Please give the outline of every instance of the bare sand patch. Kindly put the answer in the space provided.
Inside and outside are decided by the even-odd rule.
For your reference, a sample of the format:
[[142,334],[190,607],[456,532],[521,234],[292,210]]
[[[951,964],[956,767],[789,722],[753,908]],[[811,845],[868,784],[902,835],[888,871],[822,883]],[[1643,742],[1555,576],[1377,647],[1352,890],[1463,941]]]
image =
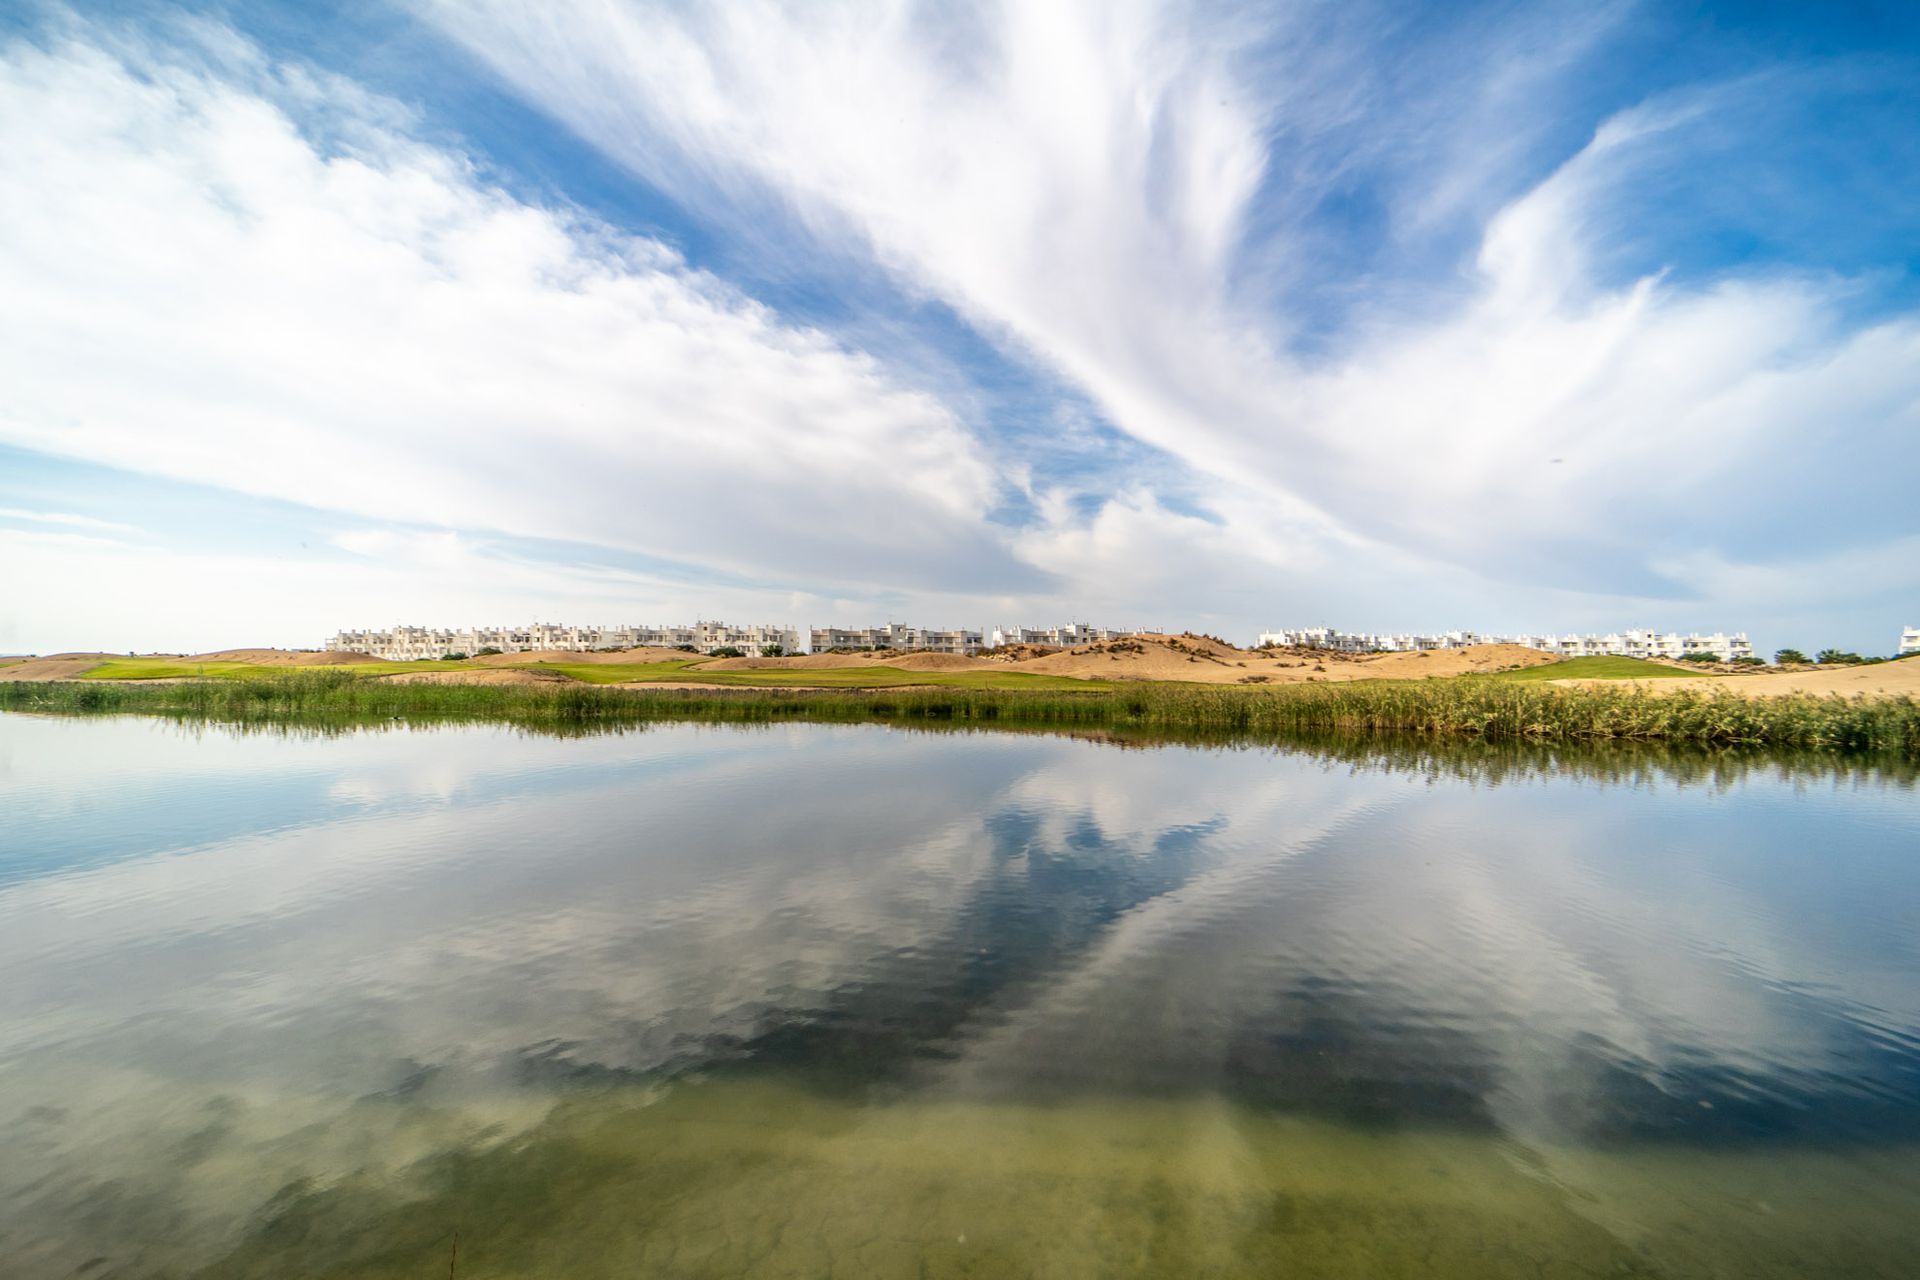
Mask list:
[[0,666],[0,681],[41,682],[74,679],[106,660],[117,655],[99,654],[62,654],[38,658],[28,658],[23,661]]
[[239,662],[253,665],[307,667],[312,666],[331,666],[373,663],[381,660],[366,654],[346,651],[310,651],[269,648],[237,648],[192,655],[179,660],[191,662]]
[[1520,645],[1506,644],[1489,644],[1457,649],[1352,656],[1352,665],[1365,671],[1363,678],[1402,679],[1491,673],[1549,664],[1560,660],[1557,656]]
[[976,657],[930,652],[916,652],[887,657],[883,664],[900,670],[923,671],[966,671],[1002,669],[1002,665]]
[[699,662],[697,670],[714,672],[731,671],[791,669],[840,669],[878,666],[886,655],[877,653],[821,653],[771,657],[714,658]]
[[471,665],[483,667],[512,667],[527,664],[628,664],[654,663],[664,661],[697,659],[701,656],[666,647],[637,647],[623,650],[565,651],[529,651],[472,657],[467,660]]
[[1718,675],[1650,680],[1557,680],[1550,683],[1569,686],[1628,685],[1653,692],[1692,691],[1722,691],[1746,697],[1771,697],[1795,695],[1882,696],[1920,696],[1920,658],[1865,665],[1778,671],[1731,671]]
[[468,671],[453,670],[406,672],[374,677],[384,682],[408,684],[492,685],[542,685],[574,683],[571,678],[559,672],[521,669],[481,669]]

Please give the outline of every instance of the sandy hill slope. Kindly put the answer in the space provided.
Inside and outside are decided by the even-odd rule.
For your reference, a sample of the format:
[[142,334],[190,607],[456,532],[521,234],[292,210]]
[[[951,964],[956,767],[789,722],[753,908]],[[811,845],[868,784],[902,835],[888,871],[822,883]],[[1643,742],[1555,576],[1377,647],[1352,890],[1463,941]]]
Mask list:
[[1719,691],[1755,698],[1801,694],[1819,696],[1899,695],[1920,697],[1920,658],[1866,665],[1778,671],[1730,671],[1724,674],[1643,681],[1621,681],[1561,680],[1553,683],[1564,685],[1627,685],[1658,692],[1672,692],[1680,690]]
[[860,653],[820,653],[794,655],[775,658],[752,657],[708,659],[700,662],[698,670],[716,672],[727,671],[795,669],[837,669],[879,666],[884,655]]
[[188,662],[238,662],[269,666],[328,666],[376,662],[380,660],[365,654],[342,651],[306,651],[269,648],[234,648],[187,656],[180,660]]
[[491,668],[481,668],[472,670],[443,670],[395,673],[374,677],[384,682],[412,684],[532,685],[573,683],[571,677],[556,671]]
[[1458,649],[1359,655],[1344,664],[1364,673],[1360,678],[1402,679],[1489,673],[1547,664],[1560,660],[1553,655],[1523,646],[1510,644],[1487,644]]
[[69,653],[29,659],[0,667],[0,681],[53,681],[73,679],[110,657],[123,655]]
[[1053,653],[1013,663],[1014,670],[1097,679],[1179,681],[1210,683],[1290,683],[1420,679],[1500,671],[1552,662],[1553,656],[1517,645],[1485,645],[1456,650],[1352,656],[1320,650],[1241,650],[1213,638],[1189,635],[1141,635]]
[[699,655],[665,647],[637,647],[632,649],[604,651],[530,651],[473,657],[467,660],[470,665],[485,667],[508,667],[532,664],[633,664],[677,660],[697,659]]
[[776,658],[749,657],[733,659],[713,659],[699,663],[697,670],[714,672],[751,670],[867,668],[881,666],[904,670],[932,671],[1005,670],[1007,664],[983,659],[929,652],[876,653],[828,653],[796,655]]

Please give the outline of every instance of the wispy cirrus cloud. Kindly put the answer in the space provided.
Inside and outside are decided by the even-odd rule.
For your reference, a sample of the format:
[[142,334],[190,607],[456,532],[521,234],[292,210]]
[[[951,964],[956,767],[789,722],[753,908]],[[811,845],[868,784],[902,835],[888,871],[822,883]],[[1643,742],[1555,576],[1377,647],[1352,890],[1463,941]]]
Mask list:
[[821,331],[794,326],[650,239],[625,235],[572,210],[528,205],[489,185],[466,158],[417,140],[400,106],[236,43],[144,41],[120,32],[117,39],[16,40],[0,54],[0,182],[36,196],[0,209],[0,441],[370,518],[624,548],[711,568],[862,588],[908,579],[951,588],[1038,580],[984,523],[1008,480],[949,407]]
[[[1328,583],[1293,567],[1329,550],[1375,547],[1505,584],[1507,617],[1524,593],[1566,588],[1612,608],[1623,597],[1681,612],[1769,609],[1678,574],[1682,548],[1757,559],[1870,544],[1910,526],[1898,495],[1920,472],[1920,321],[1898,306],[1862,318],[1857,302],[1876,282],[1790,255],[1703,253],[1712,231],[1809,221],[1809,202],[1744,134],[1747,119],[1800,136],[1835,108],[1869,112],[1893,129],[1914,95],[1882,64],[1832,63],[1689,83],[1669,69],[1639,87],[1597,55],[1633,16],[1627,8],[1470,16],[1425,28],[1363,5],[1359,17],[1150,3],[982,7],[958,16],[905,3],[829,7],[755,3],[712,12],[649,4],[427,3],[419,8],[528,97],[663,188],[692,193],[709,218],[778,200],[815,242],[868,253],[910,290],[942,298],[984,333],[1081,389],[1113,425],[1192,467],[1200,505],[1234,515],[1233,544],[1258,551],[1268,582],[1320,593]],[[1742,220],[1684,175],[1691,156],[1716,166],[1715,183],[1775,201],[1775,212]],[[1920,185],[1888,179],[1875,219],[1920,223]],[[1029,555],[1081,557],[1102,516],[1073,533],[1029,538]],[[1836,146],[1832,169],[1886,167],[1887,154]],[[1144,509],[1133,489],[1103,495],[1121,525]],[[1665,237],[1655,244],[1631,232],[1655,208]],[[1200,565],[1215,535],[1197,527],[1185,550]],[[1810,603],[1831,584],[1806,579],[1795,590]],[[1588,79],[1615,83],[1611,99],[1582,91]],[[1370,288],[1342,298],[1342,272]]]

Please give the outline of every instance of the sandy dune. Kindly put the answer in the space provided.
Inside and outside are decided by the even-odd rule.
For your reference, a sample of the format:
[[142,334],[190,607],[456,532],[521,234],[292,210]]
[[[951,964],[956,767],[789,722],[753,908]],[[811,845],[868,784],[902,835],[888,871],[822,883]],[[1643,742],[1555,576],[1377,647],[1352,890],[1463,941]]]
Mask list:
[[1312,650],[1241,650],[1212,638],[1187,635],[1142,635],[1010,663],[1014,670],[1096,679],[1172,681],[1211,683],[1271,683],[1339,682],[1369,679],[1417,679],[1499,671],[1551,662],[1552,656],[1516,645],[1490,645],[1421,654],[1348,655]]
[[74,679],[113,655],[101,654],[63,654],[39,658],[29,658],[23,662],[0,666],[0,681],[17,681],[36,682]]
[[468,664],[485,667],[508,667],[529,664],[633,664],[692,659],[699,656],[675,649],[658,647],[639,647],[626,650],[600,651],[529,651],[469,658]]
[[255,665],[278,666],[332,666],[376,662],[380,660],[365,654],[342,651],[293,651],[269,648],[236,648],[191,655],[180,660],[188,662],[242,662]]
[[824,653],[775,658],[747,657],[732,659],[713,659],[700,663],[696,670],[713,672],[749,670],[866,668],[880,666],[904,670],[938,671],[1005,670],[1007,664],[956,655],[926,652],[899,653]]
[[374,677],[385,682],[412,684],[506,685],[533,685],[571,683],[571,678],[559,672],[518,669],[485,668],[474,670],[457,670],[406,672]]
[[1696,677],[1635,681],[1558,680],[1552,683],[1563,685],[1628,685],[1659,692],[1686,690],[1721,691],[1752,697],[1766,697],[1798,694],[1856,696],[1906,695],[1920,697],[1920,658],[1858,666],[1821,668],[1781,672],[1755,671]]

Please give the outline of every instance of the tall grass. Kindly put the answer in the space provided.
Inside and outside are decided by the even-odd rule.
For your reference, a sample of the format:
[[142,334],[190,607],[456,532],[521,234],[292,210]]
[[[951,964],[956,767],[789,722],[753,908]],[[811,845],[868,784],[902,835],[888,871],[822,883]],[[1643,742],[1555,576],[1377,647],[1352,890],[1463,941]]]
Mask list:
[[1920,703],[1909,697],[1862,699],[1808,696],[1753,700],[1722,692],[1655,693],[1631,688],[1574,688],[1491,680],[1380,682],[1262,688],[1154,685],[1058,690],[939,689],[780,691],[562,685],[502,686],[407,684],[361,680],[347,672],[313,671],[267,677],[167,684],[0,683],[0,708],[47,712],[135,712],[239,722],[267,719],[379,721],[489,720],[531,726],[629,724],[660,720],[857,722],[910,721],[980,725],[1085,727],[1150,733],[1191,731],[1257,737],[1304,731],[1337,731],[1545,742],[1650,741],[1920,755]]

